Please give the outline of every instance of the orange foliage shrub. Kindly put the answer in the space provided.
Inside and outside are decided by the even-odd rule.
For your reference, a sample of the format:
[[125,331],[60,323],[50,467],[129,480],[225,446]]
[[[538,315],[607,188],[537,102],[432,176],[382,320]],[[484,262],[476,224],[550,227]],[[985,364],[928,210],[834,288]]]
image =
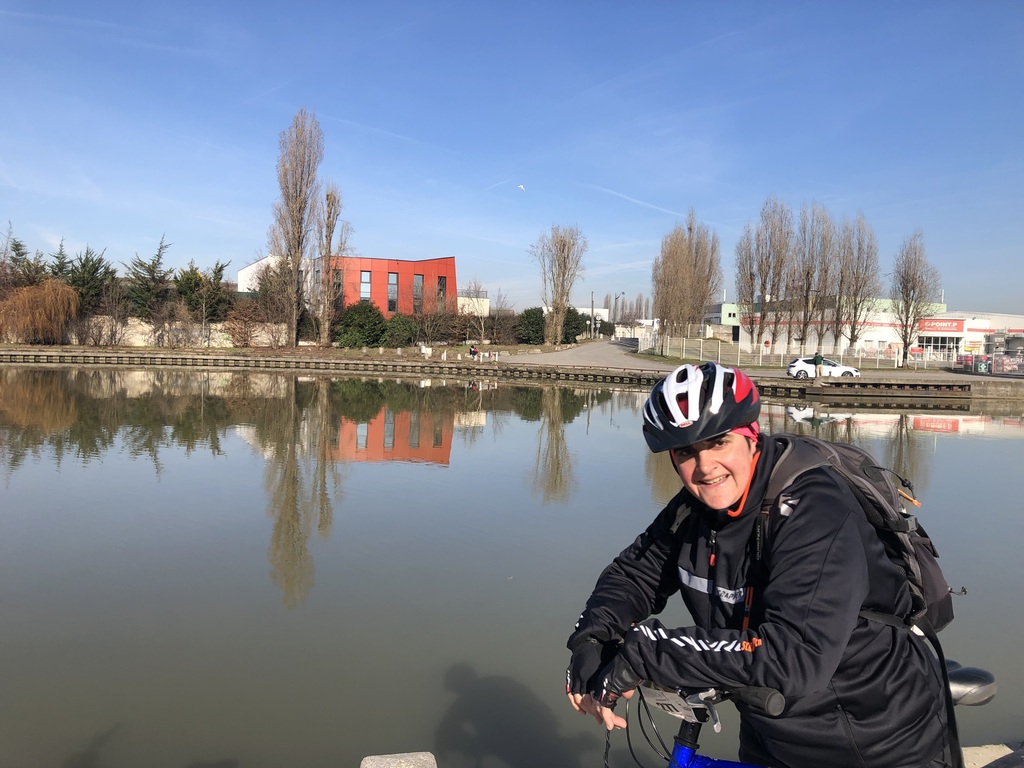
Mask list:
[[32,344],[60,344],[66,341],[67,332],[78,311],[79,299],[77,291],[64,283],[51,278],[38,285],[19,288],[0,304],[0,324],[4,337],[11,341]]

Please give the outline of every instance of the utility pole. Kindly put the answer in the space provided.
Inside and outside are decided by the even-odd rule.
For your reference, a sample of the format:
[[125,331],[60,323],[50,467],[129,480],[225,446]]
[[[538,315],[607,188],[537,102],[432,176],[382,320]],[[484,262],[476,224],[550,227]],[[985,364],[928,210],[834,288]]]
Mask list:
[[591,334],[591,338],[596,338],[596,331],[597,323],[596,318],[594,312],[594,293],[592,290],[591,299],[591,327],[592,329]]

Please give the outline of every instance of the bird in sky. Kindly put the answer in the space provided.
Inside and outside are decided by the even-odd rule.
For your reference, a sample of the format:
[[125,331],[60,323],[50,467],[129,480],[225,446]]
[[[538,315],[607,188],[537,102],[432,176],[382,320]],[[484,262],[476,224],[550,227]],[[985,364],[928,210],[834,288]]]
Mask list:
[[524,185],[520,184],[519,186],[518,184],[518,189],[525,191],[525,189]]

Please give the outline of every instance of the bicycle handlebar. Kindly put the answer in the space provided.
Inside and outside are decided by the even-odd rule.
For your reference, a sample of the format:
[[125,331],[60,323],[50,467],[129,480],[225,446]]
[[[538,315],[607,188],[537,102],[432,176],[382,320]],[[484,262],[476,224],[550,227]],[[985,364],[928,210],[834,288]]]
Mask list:
[[772,717],[776,717],[782,714],[786,704],[784,695],[776,689],[768,687],[752,687],[742,687],[729,690],[725,697],[740,701]]
[[656,707],[677,717],[688,719],[694,717],[694,709],[708,709],[714,718],[714,705],[725,700],[740,702],[769,716],[776,717],[783,713],[786,703],[784,695],[776,689],[768,687],[744,686],[727,689],[708,689],[704,690],[690,689],[667,689],[645,681],[642,686],[652,698]]

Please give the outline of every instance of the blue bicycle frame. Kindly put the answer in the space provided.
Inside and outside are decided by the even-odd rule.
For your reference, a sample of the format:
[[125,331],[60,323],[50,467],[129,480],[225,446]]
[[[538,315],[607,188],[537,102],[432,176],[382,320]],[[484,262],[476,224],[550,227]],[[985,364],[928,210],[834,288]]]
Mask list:
[[[729,699],[739,699],[774,717],[783,713],[786,699],[775,689],[750,687],[737,689],[727,692],[711,690],[687,693],[662,689],[648,684],[641,687],[640,702],[653,726],[648,698],[652,697],[653,708],[668,713],[681,720],[671,756],[667,756],[669,768],[764,768],[746,763],[707,757],[699,754],[697,741],[703,725],[712,721],[717,732],[720,727],[715,705]],[[642,717],[638,714],[638,723],[646,738]],[[658,736],[662,746],[667,751],[667,746]],[[648,744],[655,746],[648,736]]]
[[710,758],[699,754],[697,740],[702,724],[683,721],[678,734],[675,738],[675,745],[669,761],[669,768],[763,768],[763,767],[741,762]]
[[[703,724],[711,719],[706,712],[695,709],[693,713],[698,720],[682,719],[667,768],[764,768],[749,763],[711,758],[699,754],[698,740]],[[954,705],[969,706],[979,706],[987,703],[996,695],[997,687],[994,676],[988,671],[972,667],[964,668],[955,662],[946,660],[946,666],[951,701]],[[761,710],[773,715],[781,714],[785,702],[777,692],[770,689],[745,689],[725,695],[727,697],[742,698],[757,705]],[[713,712],[713,703],[709,711]]]

